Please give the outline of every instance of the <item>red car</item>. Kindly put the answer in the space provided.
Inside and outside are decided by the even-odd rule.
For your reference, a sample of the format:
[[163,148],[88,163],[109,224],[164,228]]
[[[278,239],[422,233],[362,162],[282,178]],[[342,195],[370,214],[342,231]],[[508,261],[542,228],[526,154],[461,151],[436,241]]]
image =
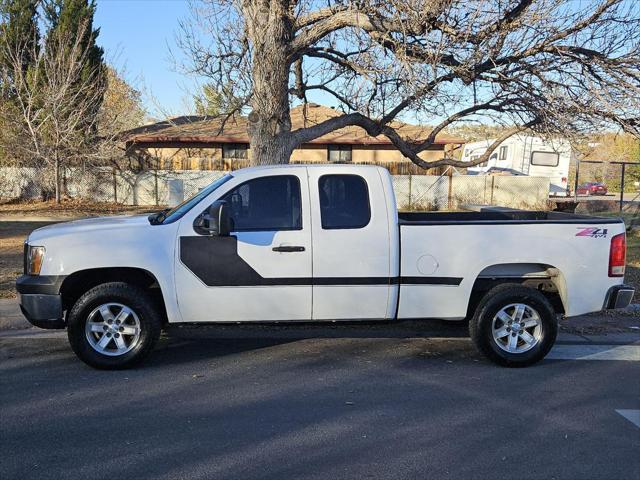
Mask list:
[[607,195],[608,190],[605,184],[597,182],[588,182],[579,186],[576,191],[577,195]]

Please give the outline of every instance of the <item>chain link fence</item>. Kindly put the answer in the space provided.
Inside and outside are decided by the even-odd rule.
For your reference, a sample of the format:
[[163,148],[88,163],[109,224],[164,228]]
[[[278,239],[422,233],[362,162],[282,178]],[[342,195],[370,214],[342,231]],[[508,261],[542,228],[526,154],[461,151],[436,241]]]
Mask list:
[[[67,167],[61,169],[61,192],[63,197],[79,199],[96,202],[110,202],[131,205],[167,205],[172,202],[170,198],[170,189],[175,189],[176,197],[189,198],[201,189],[227,173],[222,171],[170,170],[148,170],[139,172],[103,167],[84,168],[80,167]],[[45,200],[53,198],[55,190],[53,175],[48,171],[42,169],[25,167],[2,167],[0,171],[0,200]]]
[[546,210],[548,206],[549,186],[550,182],[548,177],[504,176],[482,176],[460,175],[447,176],[403,175],[397,175],[392,177],[399,210],[459,210],[470,205],[492,205],[513,208],[532,210]]
[[639,216],[640,196],[640,163],[630,162],[584,160],[577,163],[575,168],[571,173],[571,196],[570,200],[575,206],[575,211],[580,213],[599,214],[621,214]]
[[[547,208],[549,179],[544,177],[482,176],[455,175],[449,176],[414,175],[393,175],[393,184],[399,210],[458,210],[467,205],[494,205],[514,208],[539,210]],[[170,205],[192,196],[204,187],[227,173],[219,170],[202,171],[194,170],[147,170],[139,173],[105,167],[95,168],[69,167],[61,169],[62,197],[98,202],[111,202],[129,205]],[[53,197],[54,185],[52,174],[41,169],[31,168],[0,167],[0,197],[4,200],[26,200],[49,199]]]

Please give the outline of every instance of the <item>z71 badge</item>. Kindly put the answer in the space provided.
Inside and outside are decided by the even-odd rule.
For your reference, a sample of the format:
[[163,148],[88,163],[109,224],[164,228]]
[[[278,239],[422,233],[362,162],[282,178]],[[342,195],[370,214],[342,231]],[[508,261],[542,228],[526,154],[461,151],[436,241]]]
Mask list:
[[583,236],[595,238],[607,238],[607,229],[600,228],[594,227],[582,228],[584,227],[579,227],[579,232],[575,236]]

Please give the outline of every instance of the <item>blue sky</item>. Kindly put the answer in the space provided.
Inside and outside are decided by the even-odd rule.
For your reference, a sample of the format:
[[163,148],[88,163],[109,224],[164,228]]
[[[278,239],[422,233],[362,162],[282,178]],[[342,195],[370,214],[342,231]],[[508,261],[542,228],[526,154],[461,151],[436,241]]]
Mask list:
[[156,104],[160,104],[167,113],[185,113],[184,100],[191,86],[192,89],[195,81],[178,72],[174,71],[173,62],[170,58],[169,48],[180,54],[175,48],[174,36],[178,28],[178,21],[188,16],[188,3],[183,0],[97,0],[97,9],[95,19],[96,26],[101,27],[98,42],[105,50],[107,60],[119,67],[125,67],[128,80],[144,93],[145,102],[150,114],[162,115],[157,111]]
[[[171,52],[179,59],[185,55],[176,47],[175,36],[179,28],[179,20],[188,18],[190,14],[187,0],[96,0],[97,9],[94,21],[100,32],[97,43],[105,49],[106,59],[120,69],[124,67],[127,79],[132,85],[143,92],[143,100],[150,116],[158,118],[189,113],[189,92],[197,92],[198,79],[189,77],[177,70],[171,57]],[[308,96],[310,100],[328,105],[335,104],[334,100],[323,92]]]

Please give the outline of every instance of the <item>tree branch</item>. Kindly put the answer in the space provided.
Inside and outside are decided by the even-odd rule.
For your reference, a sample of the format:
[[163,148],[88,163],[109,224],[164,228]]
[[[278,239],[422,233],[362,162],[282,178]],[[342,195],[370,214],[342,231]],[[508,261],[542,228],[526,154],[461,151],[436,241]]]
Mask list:
[[513,135],[528,129],[540,123],[540,119],[536,118],[521,126],[517,126],[510,129],[505,132],[496,139],[478,159],[469,162],[456,160],[447,157],[434,161],[426,161],[419,157],[418,151],[402,138],[394,129],[387,127],[383,128],[382,133],[389,138],[404,156],[423,169],[429,169],[444,166],[452,166],[462,168],[468,168],[482,163],[488,161],[490,156],[500,144]]

